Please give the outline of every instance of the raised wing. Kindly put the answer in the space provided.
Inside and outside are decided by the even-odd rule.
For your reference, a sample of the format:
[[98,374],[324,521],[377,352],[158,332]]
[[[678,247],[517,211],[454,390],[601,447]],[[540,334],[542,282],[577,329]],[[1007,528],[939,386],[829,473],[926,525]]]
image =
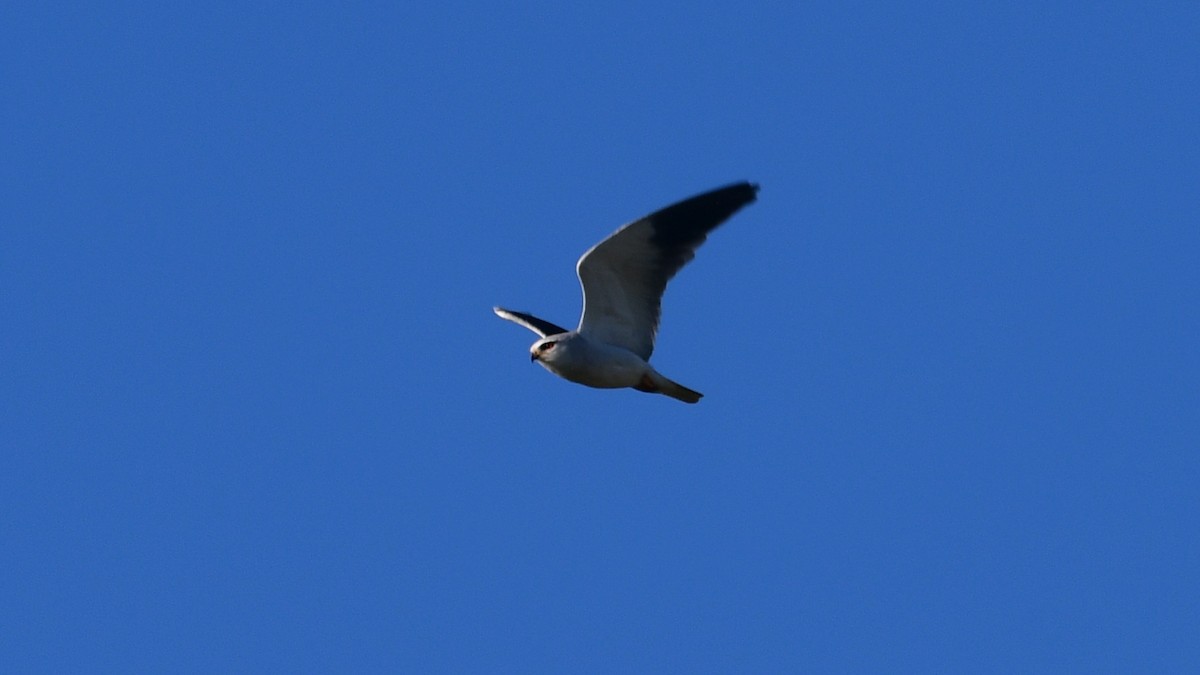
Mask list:
[[743,207],[756,199],[757,185],[741,182],[706,192],[662,209],[624,226],[585,253],[577,263],[577,272],[583,289],[584,307],[578,331],[589,338],[623,347],[648,360],[652,352],[660,316],[661,297],[667,283],[694,255],[709,233]]
[[568,330],[549,322],[525,313],[513,311],[498,307],[494,307],[493,311],[502,318],[519,324],[536,333],[543,338],[552,335],[569,332]]

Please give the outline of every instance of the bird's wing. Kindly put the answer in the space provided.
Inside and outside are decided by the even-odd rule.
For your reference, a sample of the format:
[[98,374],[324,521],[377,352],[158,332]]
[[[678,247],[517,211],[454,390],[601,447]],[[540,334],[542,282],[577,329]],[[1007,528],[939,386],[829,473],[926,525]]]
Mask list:
[[493,310],[498,316],[521,325],[536,333],[542,338],[557,334],[569,332],[567,330],[550,322],[541,319],[525,313],[513,311],[498,307],[494,307]]
[[584,307],[578,331],[588,338],[623,347],[646,359],[651,356],[660,315],[661,297],[669,280],[689,261],[710,232],[744,206],[755,200],[758,186],[747,182],[741,182],[706,192],[662,209],[624,226],[585,253],[577,262],[577,272],[583,289]]

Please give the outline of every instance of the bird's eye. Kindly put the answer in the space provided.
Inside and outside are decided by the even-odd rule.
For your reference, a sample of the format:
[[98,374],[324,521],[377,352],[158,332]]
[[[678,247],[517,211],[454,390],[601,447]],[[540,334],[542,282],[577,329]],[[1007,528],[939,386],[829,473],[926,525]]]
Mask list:
[[551,350],[557,344],[554,342],[543,343],[543,344],[539,346],[538,351],[542,352]]

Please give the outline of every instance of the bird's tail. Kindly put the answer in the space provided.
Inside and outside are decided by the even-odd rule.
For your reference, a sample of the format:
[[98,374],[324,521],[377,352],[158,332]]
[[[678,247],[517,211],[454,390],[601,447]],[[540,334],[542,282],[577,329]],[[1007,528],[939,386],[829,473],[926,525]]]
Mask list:
[[683,386],[653,371],[642,378],[642,382],[635,388],[641,391],[653,393],[661,393],[681,401],[692,404],[696,403],[702,398],[703,394]]

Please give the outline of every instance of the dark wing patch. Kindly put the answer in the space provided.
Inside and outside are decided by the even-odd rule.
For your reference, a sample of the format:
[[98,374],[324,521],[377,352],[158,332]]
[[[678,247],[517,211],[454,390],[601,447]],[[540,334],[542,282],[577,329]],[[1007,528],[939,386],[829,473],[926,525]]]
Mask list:
[[658,249],[659,284],[654,290],[652,313],[653,317],[652,340],[657,331],[661,309],[661,297],[667,284],[681,268],[694,258],[697,248],[706,241],[708,234],[726,221],[737,211],[756,200],[758,185],[747,182],[741,182],[713,190],[687,199],[652,213],[644,219],[653,225],[651,241]]
[[755,201],[758,186],[748,182],[741,182],[713,190],[690,198],[667,207],[651,214],[644,219],[653,223],[653,234],[651,240],[659,249],[659,265],[664,277],[663,282],[669,281],[682,267],[694,257],[695,251],[706,239],[708,233],[727,220],[742,207]]
[[567,333],[568,330],[550,322],[539,318],[527,313],[519,312],[498,307],[494,308],[495,313],[502,317],[523,325],[544,337],[547,337],[558,334]]

